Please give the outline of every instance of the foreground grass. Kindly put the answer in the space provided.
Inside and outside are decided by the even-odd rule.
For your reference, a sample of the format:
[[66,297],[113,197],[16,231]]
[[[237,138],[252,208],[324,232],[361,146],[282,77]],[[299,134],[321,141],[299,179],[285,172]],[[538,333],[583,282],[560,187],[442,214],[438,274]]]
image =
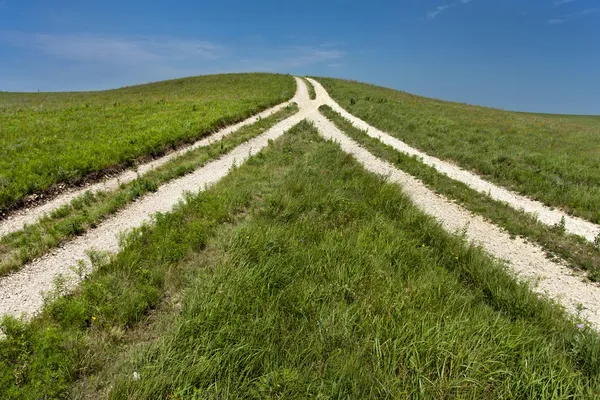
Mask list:
[[598,396],[600,343],[592,330],[573,326],[559,309],[542,300],[507,275],[501,267],[476,248],[467,246],[461,238],[446,233],[431,219],[419,212],[396,187],[363,170],[352,158],[342,153],[336,144],[323,142],[309,125],[302,124],[208,191],[192,197],[175,212],[159,217],[155,227],[142,229],[129,237],[122,252],[110,263],[102,263],[75,295],[50,303],[42,315],[27,325],[9,319],[3,323],[9,339],[0,343],[0,391],[8,398],[40,398],[46,396],[133,398],[342,398],[404,398],[554,398]]
[[467,185],[452,179],[433,168],[424,164],[417,159],[400,152],[376,139],[369,136],[354,126],[340,115],[327,106],[321,106],[319,110],[340,129],[376,156],[386,160],[402,170],[416,177],[433,190],[457,202],[472,212],[483,216],[499,226],[507,230],[511,235],[523,237],[536,242],[545,248],[550,258],[559,256],[573,268],[587,271],[590,279],[594,281],[600,281],[600,251],[595,245],[578,236],[566,234],[559,226],[551,227],[539,222],[535,217],[520,210],[516,210],[505,203],[493,200],[489,196],[471,189]]
[[16,271],[29,262],[41,256],[67,240],[82,234],[139,197],[157,189],[160,185],[191,172],[246,141],[261,134],[277,123],[296,113],[299,107],[291,105],[269,117],[244,127],[209,146],[198,148],[172,160],[127,184],[122,184],[118,190],[107,192],[87,193],[41,219],[38,223],[27,226],[22,230],[0,238],[0,276]]
[[553,206],[596,223],[600,223],[600,138],[600,117],[562,116],[551,116],[516,113],[428,99],[393,90],[355,82],[325,78],[318,78],[334,99],[346,110],[376,127],[433,156],[452,161],[463,167],[474,171],[489,180]]
[[120,169],[131,165],[140,158],[160,156],[169,149],[195,140],[221,127],[246,118],[255,113],[291,98],[296,90],[292,76],[265,74],[228,74],[180,79],[107,91],[84,93],[0,93],[0,213],[21,204],[26,195],[45,191],[60,183],[78,183],[91,174]]

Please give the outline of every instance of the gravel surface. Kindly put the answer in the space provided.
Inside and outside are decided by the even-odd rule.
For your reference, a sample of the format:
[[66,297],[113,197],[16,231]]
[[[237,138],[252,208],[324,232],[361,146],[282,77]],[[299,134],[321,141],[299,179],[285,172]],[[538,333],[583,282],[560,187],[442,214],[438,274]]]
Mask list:
[[[223,157],[210,163],[190,174],[161,186],[157,192],[148,195],[130,205],[97,227],[50,254],[24,267],[21,271],[0,279],[0,315],[31,316],[43,305],[42,292],[53,289],[53,282],[57,276],[67,277],[70,287],[76,285],[79,279],[71,268],[79,260],[83,260],[88,271],[90,267],[86,254],[89,249],[114,253],[119,250],[119,235],[152,220],[152,216],[157,212],[168,212],[180,201],[186,192],[202,190],[224,177],[233,166],[243,162],[266,146],[269,140],[275,140],[303,119],[307,119],[313,123],[324,137],[338,142],[342,149],[357,159],[366,169],[402,186],[403,190],[420,209],[440,222],[444,228],[451,232],[464,231],[468,240],[480,245],[491,255],[507,262],[507,266],[520,278],[533,282],[536,291],[558,301],[570,312],[588,320],[596,329],[600,329],[600,290],[597,285],[585,282],[584,277],[576,274],[563,264],[548,260],[540,247],[517,238],[513,239],[505,232],[493,224],[428,189],[423,183],[386,162],[375,157],[340,131],[317,110],[320,105],[327,104],[338,111],[343,111],[328,95],[318,83],[311,80],[317,92],[317,100],[309,100],[305,84],[297,78],[298,89],[294,101],[300,106],[299,113],[279,123],[263,134],[239,146]],[[343,114],[359,126],[372,132],[379,132],[344,111]],[[445,165],[450,171],[459,170],[454,166],[437,160],[440,166]],[[501,193],[503,189],[482,181],[497,193]],[[474,176],[473,186],[479,178],[471,174],[462,177]],[[375,133],[379,137],[385,134]]]
[[89,191],[93,192],[114,190],[118,188],[120,184],[131,182],[139,176],[144,174],[166,163],[171,160],[197,148],[210,145],[212,143],[221,139],[225,136],[255,122],[260,119],[265,118],[284,108],[292,102],[286,102],[264,111],[239,123],[224,128],[213,134],[190,145],[147,163],[139,165],[136,170],[132,169],[127,170],[119,174],[118,176],[99,183],[88,185],[82,188],[67,190],[63,193],[49,201],[38,206],[21,209],[12,213],[5,219],[0,222],[0,237],[22,229],[26,224],[34,224],[43,216],[69,203],[74,199]]
[[321,84],[312,79],[309,79],[315,88],[318,97],[323,103],[328,105],[359,129],[366,131],[367,135],[377,139],[403,153],[421,158],[423,163],[452,178],[465,184],[476,191],[484,193],[493,199],[507,203],[512,207],[536,215],[539,221],[547,225],[555,225],[560,223],[562,218],[565,217],[565,228],[567,232],[582,236],[592,243],[600,232],[600,226],[583,219],[566,215],[564,211],[550,208],[544,204],[498,186],[485,180],[473,173],[462,169],[453,164],[428,155],[410,146],[398,139],[370,125],[346,111],[330,97]]

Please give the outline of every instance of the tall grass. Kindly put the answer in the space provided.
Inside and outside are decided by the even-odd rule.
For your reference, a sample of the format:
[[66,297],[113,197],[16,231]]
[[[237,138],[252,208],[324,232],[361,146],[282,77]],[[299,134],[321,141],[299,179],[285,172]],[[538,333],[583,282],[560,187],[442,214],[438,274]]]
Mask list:
[[348,111],[376,127],[433,156],[452,161],[465,168],[473,170],[487,179],[536,199],[548,205],[562,208],[568,212],[600,224],[600,138],[600,117],[556,116],[515,113],[424,98],[393,90],[355,82],[326,78],[318,78],[335,100]]
[[107,91],[84,93],[0,93],[0,213],[20,204],[27,195],[53,189],[54,185],[62,183],[74,184],[80,182],[91,174],[117,170],[131,165],[141,158],[161,155],[170,148],[191,142],[225,125],[244,119],[257,112],[291,98],[296,88],[292,76],[265,74],[231,74],[206,76],[174,80]]
[[575,326],[559,308],[545,301],[507,275],[502,266],[460,238],[447,233],[412,205],[399,188],[367,172],[333,143],[324,141],[304,122],[208,191],[192,197],[173,213],[159,216],[156,226],[143,228],[129,236],[121,253],[86,280],[76,294],[50,302],[43,314],[27,325],[10,319],[3,323],[9,340],[0,343],[0,390],[6,398],[85,397],[136,398],[478,398],[592,398],[598,395],[600,346],[596,332]]

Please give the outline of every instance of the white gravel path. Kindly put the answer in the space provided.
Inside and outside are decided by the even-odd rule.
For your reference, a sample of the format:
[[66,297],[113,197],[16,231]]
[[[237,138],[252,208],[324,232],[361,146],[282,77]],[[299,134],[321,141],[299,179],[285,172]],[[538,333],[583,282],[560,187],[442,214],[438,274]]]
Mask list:
[[[266,118],[291,104],[293,100],[275,106],[236,124],[224,128],[190,145],[147,163],[140,165],[135,169],[130,169],[122,172],[118,176],[99,183],[88,185],[82,188],[68,190],[49,201],[40,205],[19,210],[12,213],[5,219],[0,221],[0,237],[19,230],[23,229],[26,225],[35,223],[43,216],[69,203],[74,199],[82,195],[86,192],[112,191],[118,188],[120,184],[129,183],[144,174],[163,165],[169,161],[197,148],[207,146],[238,130],[243,127],[254,123],[260,119]],[[300,95],[296,92],[296,96]]]
[[[89,273],[90,263],[86,253],[91,250],[113,253],[119,250],[119,237],[124,233],[145,223],[152,222],[152,216],[159,212],[164,213],[169,211],[183,199],[185,193],[204,190],[228,174],[233,165],[239,165],[268,145],[269,140],[275,140],[306,117],[306,111],[301,111],[280,122],[259,136],[240,145],[221,158],[210,162],[194,172],[161,186],[156,192],[147,195],[123,209],[93,229],[47,255],[27,265],[19,271],[0,279],[0,316],[6,315],[30,317],[43,306],[43,293],[53,290],[55,278],[62,276],[67,280],[66,289],[73,288],[78,282],[78,277],[73,268],[80,260],[85,262],[85,271]],[[306,110],[306,104],[308,100],[308,93],[304,84],[300,82],[296,95],[293,100]]]
[[322,104],[326,104],[339,113],[356,127],[366,132],[366,134],[408,155],[420,157],[423,163],[452,178],[465,184],[476,191],[487,194],[493,199],[504,202],[518,210],[523,210],[528,213],[536,215],[539,221],[547,225],[554,225],[560,223],[562,218],[565,217],[565,228],[567,232],[582,236],[592,243],[600,232],[600,226],[586,220],[568,215],[559,209],[552,209],[539,202],[491,183],[471,172],[460,168],[453,164],[428,155],[410,146],[398,139],[368,124],[364,121],[349,113],[331,98],[320,83],[309,78],[315,89],[318,98]]
[[387,176],[389,180],[402,186],[403,190],[421,210],[437,219],[450,232],[466,230],[466,237],[471,241],[479,244],[494,257],[507,261],[508,265],[520,278],[536,281],[535,290],[560,302],[572,313],[577,314],[581,307],[581,316],[589,321],[596,329],[600,329],[600,289],[595,285],[584,282],[582,276],[574,275],[572,270],[547,259],[541,247],[518,239],[511,239],[506,232],[489,222],[428,189],[423,183],[386,162],[375,157],[337,129],[332,123],[319,113],[318,108],[321,104],[334,104],[318,83],[311,80],[317,92],[317,100],[309,100],[304,82],[296,78],[298,89],[294,100],[300,107],[299,113],[281,122],[263,134],[237,147],[233,151],[190,174],[162,186],[155,192],[130,205],[92,230],[52,253],[28,265],[17,273],[0,279],[0,315],[30,316],[42,307],[42,292],[52,289],[54,278],[60,275],[68,277],[72,285],[77,284],[77,278],[70,266],[75,265],[78,260],[87,260],[86,251],[90,249],[102,251],[116,252],[119,248],[118,238],[120,234],[151,220],[155,212],[168,212],[180,201],[186,191],[202,190],[225,176],[233,165],[243,162],[303,119],[312,121],[324,137],[338,142],[343,150],[352,155],[368,170],[377,174]]
[[513,240],[506,232],[479,216],[472,214],[465,209],[428,189],[423,183],[386,162],[377,158],[347,136],[338,130],[336,126],[318,112],[313,112],[309,118],[316,126],[324,137],[339,143],[342,149],[356,158],[368,171],[388,177],[389,181],[399,184],[417,207],[440,222],[445,229],[451,232],[460,232],[466,228],[466,237],[472,242],[479,244],[490,254],[497,258],[507,261],[509,266],[520,278],[535,282],[535,290],[557,300],[571,313],[578,314],[578,309],[582,304],[581,316],[589,321],[596,329],[600,329],[600,290],[597,286],[584,282],[581,276],[574,275],[573,270],[564,265],[560,265],[547,259],[544,252],[539,246],[531,244],[519,238]]

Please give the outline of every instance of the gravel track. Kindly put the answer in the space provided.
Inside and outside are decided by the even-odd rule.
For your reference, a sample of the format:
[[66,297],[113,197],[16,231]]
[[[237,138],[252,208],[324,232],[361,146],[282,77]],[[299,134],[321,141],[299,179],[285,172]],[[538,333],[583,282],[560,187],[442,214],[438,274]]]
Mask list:
[[566,215],[564,211],[550,208],[544,204],[498,186],[485,180],[473,173],[462,169],[453,164],[428,155],[410,146],[398,139],[370,125],[349,113],[333,100],[325,90],[321,84],[314,80],[309,78],[317,93],[317,97],[324,104],[329,106],[358,128],[366,132],[366,134],[408,155],[420,157],[423,163],[452,178],[465,184],[476,191],[487,194],[492,199],[508,203],[512,207],[518,210],[523,210],[528,213],[536,215],[539,221],[550,226],[558,224],[565,218],[565,228],[567,232],[581,236],[592,242],[600,233],[600,226],[580,218]]
[[46,214],[51,212],[69,203],[74,199],[82,195],[86,192],[112,191],[118,188],[120,184],[128,183],[134,180],[139,176],[144,174],[163,165],[171,160],[183,155],[188,152],[201,147],[207,146],[238,130],[243,127],[252,124],[260,119],[266,118],[289,105],[293,100],[275,106],[236,124],[224,128],[190,145],[147,163],[139,165],[136,169],[129,169],[112,178],[105,181],[89,185],[82,188],[66,190],[65,192],[47,202],[37,206],[18,210],[12,213],[5,219],[0,222],[0,237],[22,229],[28,224],[33,224]]
[[[53,288],[53,280],[60,275],[67,277],[72,288],[79,280],[70,267],[82,259],[89,270],[86,253],[89,249],[112,252],[119,251],[119,234],[151,221],[155,212],[168,212],[179,202],[187,191],[202,190],[224,177],[233,166],[243,162],[266,146],[269,140],[275,140],[305,118],[311,121],[325,138],[338,142],[342,149],[353,156],[368,170],[379,175],[387,176],[389,181],[400,185],[417,207],[440,222],[445,229],[452,232],[464,230],[468,240],[480,245],[491,255],[507,262],[508,267],[520,278],[534,282],[534,290],[560,302],[569,312],[587,319],[596,329],[600,329],[600,289],[595,285],[586,282],[565,265],[548,260],[540,247],[518,238],[513,239],[505,232],[493,224],[428,189],[422,182],[374,156],[340,131],[317,110],[320,105],[326,104],[340,112],[354,123],[357,119],[344,111],[331,99],[318,82],[311,80],[317,93],[317,100],[309,100],[305,84],[296,77],[298,87],[294,101],[301,107],[298,113],[276,125],[263,134],[237,147],[229,153],[190,174],[161,186],[157,192],[148,195],[117,213],[97,227],[52,253],[24,267],[21,271],[0,279],[0,315],[31,316],[43,305],[42,293]],[[372,129],[366,124],[360,127],[364,129]]]
[[[306,111],[301,111],[280,122],[262,134],[240,145],[222,157],[211,162],[191,173],[163,185],[155,192],[147,195],[121,210],[95,228],[69,242],[51,253],[27,265],[19,271],[0,279],[0,316],[6,315],[30,317],[42,308],[43,302],[43,294],[53,289],[55,279],[61,275],[66,281],[65,289],[70,290],[80,281],[72,267],[83,261],[85,273],[89,273],[91,265],[87,256],[89,250],[113,253],[119,251],[119,237],[133,228],[152,222],[152,216],[159,212],[163,213],[168,212],[182,200],[186,192],[197,192],[205,189],[227,175],[233,166],[239,165],[268,145],[269,140],[275,140],[306,117]],[[293,100],[301,106],[309,100],[305,85],[299,83],[297,92]],[[214,141],[243,125],[237,124],[218,133],[209,139]],[[194,146],[201,146],[200,142]]]
[[600,329],[600,290],[597,286],[584,282],[582,276],[574,275],[574,271],[563,264],[559,264],[547,259],[544,252],[539,246],[531,244],[519,238],[513,239],[504,231],[480,216],[472,214],[460,206],[433,192],[418,180],[388,163],[377,158],[343,133],[331,122],[319,113],[312,113],[309,118],[315,125],[323,136],[338,143],[344,151],[350,154],[369,171],[387,177],[388,181],[401,185],[404,192],[419,209],[438,220],[446,230],[452,232],[462,232],[464,228],[468,240],[480,245],[490,254],[499,259],[507,261],[509,268],[513,270],[519,278],[531,281],[537,292],[559,301],[571,314],[578,315],[580,304],[583,308],[580,315],[591,323],[596,329]]

